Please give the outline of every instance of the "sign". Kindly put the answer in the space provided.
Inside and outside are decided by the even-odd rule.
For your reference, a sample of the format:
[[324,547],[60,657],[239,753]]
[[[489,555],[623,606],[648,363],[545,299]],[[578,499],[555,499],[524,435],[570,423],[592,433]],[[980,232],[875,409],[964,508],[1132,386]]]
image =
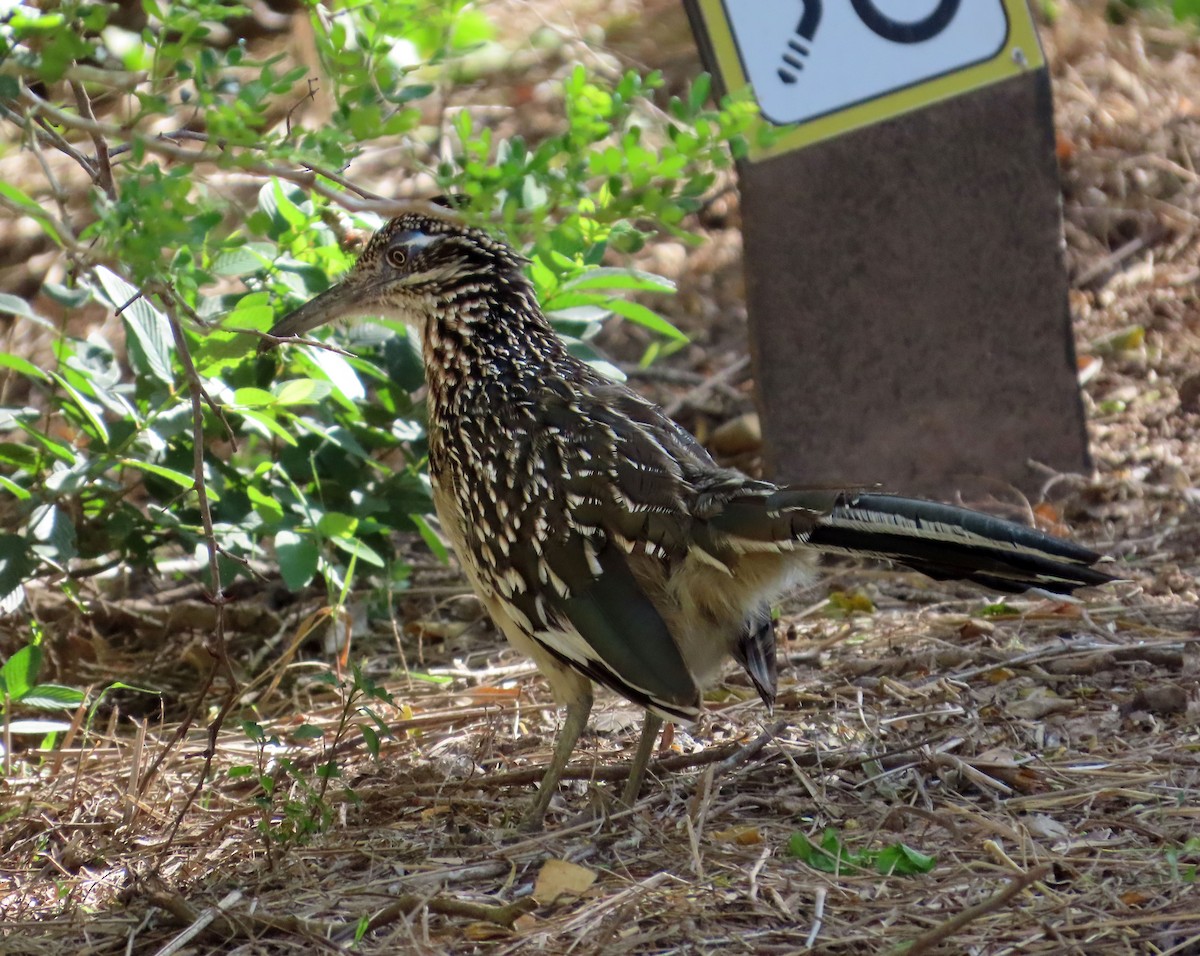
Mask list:
[[717,89],[756,97],[764,126],[775,130],[738,168],[750,341],[768,471],[781,480],[801,484],[867,486],[952,499],[1012,486],[1036,496],[1046,478],[1031,462],[1059,472],[1090,468],[1068,303],[1049,77],[1026,0],[684,0],[703,56]]
[[754,158],[774,155],[964,93],[1044,65],[1044,60],[1025,0],[700,0],[695,4],[726,90],[732,93],[750,89],[767,124],[791,128]]

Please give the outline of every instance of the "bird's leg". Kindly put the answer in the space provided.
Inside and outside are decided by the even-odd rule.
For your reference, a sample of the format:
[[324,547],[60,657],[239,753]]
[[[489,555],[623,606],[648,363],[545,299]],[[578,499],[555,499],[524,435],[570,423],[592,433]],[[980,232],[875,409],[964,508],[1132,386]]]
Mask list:
[[541,782],[536,797],[523,816],[520,826],[522,830],[534,832],[542,828],[544,817],[580,735],[585,729],[592,705],[593,698],[590,688],[567,704],[565,719],[557,737],[551,762]]
[[630,774],[621,797],[623,803],[632,806],[639,794],[644,780],[645,771],[658,738],[658,733],[663,723],[663,719],[657,715],[647,711],[644,717],[642,732],[630,770]]

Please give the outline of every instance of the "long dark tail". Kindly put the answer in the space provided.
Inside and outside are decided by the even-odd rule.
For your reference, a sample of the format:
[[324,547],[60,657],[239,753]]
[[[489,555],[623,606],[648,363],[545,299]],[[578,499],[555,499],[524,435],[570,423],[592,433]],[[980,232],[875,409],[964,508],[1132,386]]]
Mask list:
[[890,559],[938,579],[967,579],[1001,592],[1016,593],[1035,588],[1058,594],[1070,594],[1077,588],[1106,583],[1117,578],[1092,566],[1103,557],[1094,551],[1016,523],[966,509],[932,502],[883,494],[841,494],[830,511],[817,521],[806,542],[821,551]]

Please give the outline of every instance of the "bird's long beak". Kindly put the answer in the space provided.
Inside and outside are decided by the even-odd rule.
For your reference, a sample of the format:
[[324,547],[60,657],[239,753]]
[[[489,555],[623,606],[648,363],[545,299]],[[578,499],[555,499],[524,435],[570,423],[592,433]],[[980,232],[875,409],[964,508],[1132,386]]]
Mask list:
[[[319,294],[281,319],[270,329],[268,334],[275,337],[299,336],[329,322],[352,315],[361,314],[358,304],[360,290],[347,282],[342,282]],[[275,343],[265,340],[260,347],[260,352],[273,347]]]

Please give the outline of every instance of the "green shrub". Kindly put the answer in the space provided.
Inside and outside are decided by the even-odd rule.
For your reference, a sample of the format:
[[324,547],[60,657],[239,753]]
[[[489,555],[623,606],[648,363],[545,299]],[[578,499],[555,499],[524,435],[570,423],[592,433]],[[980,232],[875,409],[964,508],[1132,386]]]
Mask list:
[[[144,23],[117,25],[112,4],[71,1],[45,11],[20,6],[0,26],[0,119],[8,151],[21,150],[28,177],[0,184],[0,208],[35,224],[58,255],[39,299],[0,294],[0,310],[35,326],[54,354],[49,368],[34,367],[27,354],[0,353],[0,506],[11,519],[0,541],[0,600],[16,608],[31,577],[73,588],[80,579],[121,565],[146,570],[182,553],[209,563],[214,591],[246,572],[251,558],[278,562],[288,587],[299,588],[318,575],[336,596],[355,569],[385,583],[405,580],[392,532],[414,530],[439,547],[429,528],[423,409],[412,398],[422,381],[418,349],[403,331],[356,355],[296,347],[259,359],[258,336],[279,315],[327,286],[354,259],[346,237],[378,227],[390,205],[355,182],[355,159],[383,145],[410,174],[467,199],[466,213],[528,250],[537,289],[581,354],[605,318],[616,313],[663,336],[680,337],[671,326],[628,294],[670,288],[663,279],[601,265],[609,250],[629,254],[659,229],[679,233],[751,126],[752,109],[744,103],[709,109],[704,77],[685,99],[661,103],[661,77],[594,73],[578,67],[561,71],[562,120],[556,133],[539,141],[499,140],[467,102],[470,89],[486,89],[498,40],[485,8],[460,0],[391,0],[310,4],[306,11],[332,112],[311,129],[292,121],[311,91],[309,70],[290,61],[277,38],[236,39],[249,10],[234,2],[143,0]],[[119,315],[123,341],[77,332],[73,316]],[[448,128],[433,128],[426,117],[452,98],[458,105]],[[244,203],[244,183],[258,184],[253,208]]]

